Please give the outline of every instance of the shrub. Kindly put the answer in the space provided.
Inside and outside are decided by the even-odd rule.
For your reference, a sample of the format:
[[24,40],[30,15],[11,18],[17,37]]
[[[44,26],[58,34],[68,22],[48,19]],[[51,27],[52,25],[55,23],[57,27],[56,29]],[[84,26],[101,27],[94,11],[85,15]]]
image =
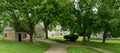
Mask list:
[[65,34],[64,39],[71,41],[76,41],[78,37],[77,35],[66,35]]

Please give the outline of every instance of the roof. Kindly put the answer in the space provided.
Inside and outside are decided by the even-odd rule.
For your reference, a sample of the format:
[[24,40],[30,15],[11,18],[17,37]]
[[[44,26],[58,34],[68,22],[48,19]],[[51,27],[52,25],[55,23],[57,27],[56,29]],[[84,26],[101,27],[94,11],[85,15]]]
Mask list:
[[14,27],[6,26],[6,28],[5,26],[3,30],[6,31],[15,31]]

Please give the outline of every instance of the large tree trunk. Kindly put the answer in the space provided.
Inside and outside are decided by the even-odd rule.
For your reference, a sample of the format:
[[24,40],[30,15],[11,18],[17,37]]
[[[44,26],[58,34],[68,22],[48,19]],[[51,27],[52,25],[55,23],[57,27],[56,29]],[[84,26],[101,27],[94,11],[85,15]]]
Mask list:
[[44,21],[44,25],[45,37],[46,39],[50,39],[48,37],[48,23]]
[[[30,29],[29,33],[30,37],[30,40],[29,40],[32,44],[33,40],[34,28],[35,26],[33,22],[30,22],[30,27],[29,25]],[[31,18],[31,20],[32,20],[32,19]]]
[[48,39],[49,39],[48,36],[48,31],[46,26],[45,29],[45,38]]
[[87,44],[86,33],[86,27],[84,23],[83,32],[82,30],[83,40],[83,44]]
[[44,25],[45,29],[44,27],[45,31],[45,38],[48,39],[49,39],[48,36],[48,32],[49,24],[51,23],[50,18],[51,20],[50,12],[48,10],[48,20],[46,21],[44,21]]
[[33,41],[33,33],[28,34],[30,35],[30,40],[28,41],[32,43]]
[[87,38],[88,41],[90,41],[90,35],[88,35]]
[[83,37],[83,44],[87,44],[86,34],[84,32]]
[[107,35],[107,27],[106,27],[103,34],[103,43],[107,43],[104,41],[106,41]]

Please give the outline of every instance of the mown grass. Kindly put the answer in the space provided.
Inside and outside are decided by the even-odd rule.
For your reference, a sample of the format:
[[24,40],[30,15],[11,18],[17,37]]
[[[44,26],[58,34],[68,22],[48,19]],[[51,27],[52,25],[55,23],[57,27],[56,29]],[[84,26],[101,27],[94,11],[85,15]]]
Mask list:
[[0,53],[42,53],[47,50],[47,49],[51,46],[45,43],[36,43],[38,44],[34,43],[20,42],[15,42],[3,40],[0,40]]
[[4,37],[3,36],[0,32],[0,38]]
[[115,52],[116,53],[120,53],[120,40],[116,40],[114,39],[116,38],[105,41],[108,43],[104,44],[103,44],[99,41],[101,40],[92,40],[87,44],[90,46],[92,46],[104,49]]
[[[87,45],[88,46],[92,46],[100,48],[111,51],[116,53],[120,53],[120,38],[112,38],[108,40],[107,39],[106,44],[102,44],[102,40],[90,40]],[[62,37],[64,36],[53,36],[55,37],[51,37],[50,40],[51,40],[63,43],[67,44],[78,45],[83,45],[82,42],[82,37],[79,37],[76,42],[67,41]]]

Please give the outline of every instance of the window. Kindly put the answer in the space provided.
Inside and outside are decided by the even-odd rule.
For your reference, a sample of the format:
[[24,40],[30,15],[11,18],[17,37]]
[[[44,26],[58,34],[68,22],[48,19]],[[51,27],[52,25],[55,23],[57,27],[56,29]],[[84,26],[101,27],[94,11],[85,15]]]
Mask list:
[[7,33],[6,34],[5,32],[4,37],[7,37]]

